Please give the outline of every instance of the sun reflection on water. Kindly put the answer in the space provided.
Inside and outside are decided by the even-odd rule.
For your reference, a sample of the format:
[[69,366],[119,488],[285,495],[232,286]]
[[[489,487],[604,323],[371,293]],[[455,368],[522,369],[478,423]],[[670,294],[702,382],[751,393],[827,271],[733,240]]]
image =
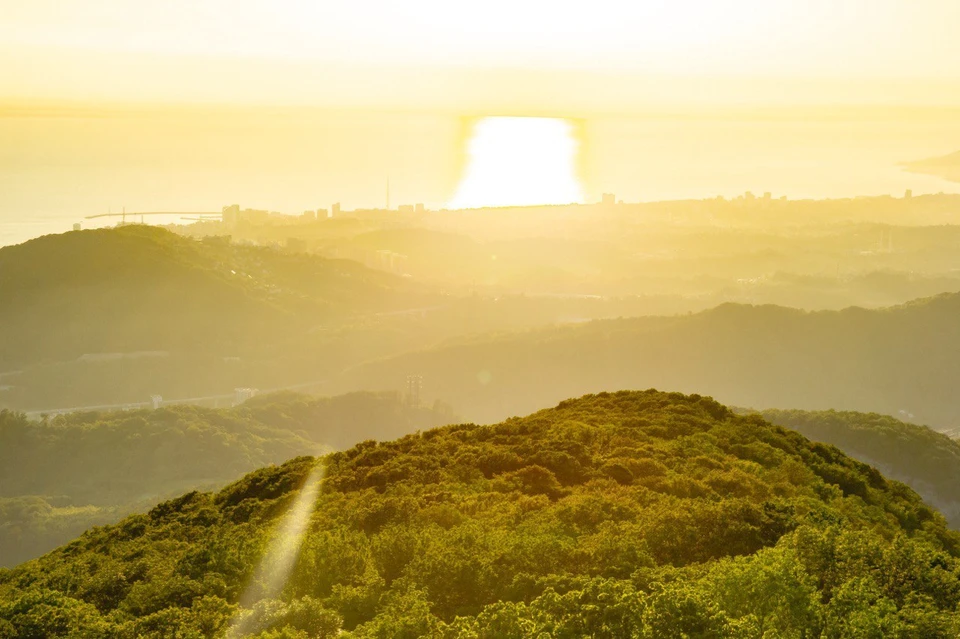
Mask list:
[[472,134],[467,144],[467,161],[464,175],[454,197],[449,204],[450,208],[468,208],[579,203],[583,201],[582,187],[578,174],[578,160],[580,144],[573,122],[562,118],[526,117],[485,117],[473,126]]

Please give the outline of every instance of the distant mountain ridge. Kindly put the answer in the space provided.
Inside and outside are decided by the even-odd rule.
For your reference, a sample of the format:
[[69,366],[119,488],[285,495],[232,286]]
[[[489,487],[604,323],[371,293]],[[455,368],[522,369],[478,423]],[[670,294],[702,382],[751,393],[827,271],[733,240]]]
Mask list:
[[908,484],[946,517],[954,529],[960,529],[960,442],[944,434],[936,432],[925,426],[909,423],[884,415],[843,411],[810,411],[769,409],[759,412],[769,422],[795,430],[811,440],[830,444],[844,451],[847,455],[876,467],[886,476]]
[[112,229],[89,230],[42,237],[20,245],[0,248],[0,299],[12,300],[0,308],[0,319],[5,329],[0,337],[0,359],[7,368],[49,358],[73,358],[88,353],[182,349],[236,349],[244,347],[251,332],[301,329],[331,318],[401,308],[400,293],[416,299],[416,287],[399,278],[344,260],[331,260],[267,248],[234,245],[217,237],[198,242],[156,227],[133,225]]
[[489,423],[573,395],[613,388],[665,387],[684,391],[701,390],[735,405],[763,408],[787,406],[813,410],[852,410],[897,415],[901,410],[915,415],[915,420],[944,430],[957,426],[956,392],[960,379],[960,294],[949,293],[885,309],[806,312],[782,307],[727,304],[693,315],[592,321],[584,324],[470,338],[360,366],[337,378],[330,390],[391,388],[404,374],[422,374],[426,394],[450,402],[463,417]]
[[234,243],[224,236],[193,240],[156,227],[129,224],[118,228],[68,232],[0,249],[0,406],[31,411],[149,402],[155,394],[168,400],[229,395],[236,387],[285,388],[326,377],[346,365],[371,357],[368,353],[399,352],[382,345],[402,342],[404,335],[379,329],[377,316],[437,305],[441,296],[412,280],[373,270],[350,260],[330,259],[275,247],[261,247]]

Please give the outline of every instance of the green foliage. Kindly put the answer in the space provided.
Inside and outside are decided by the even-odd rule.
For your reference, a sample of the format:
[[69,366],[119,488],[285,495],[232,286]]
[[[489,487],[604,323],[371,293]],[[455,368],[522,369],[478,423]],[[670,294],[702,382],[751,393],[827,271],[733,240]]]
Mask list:
[[447,422],[449,412],[405,405],[395,393],[356,393],[329,398],[318,398],[290,393],[261,395],[235,409],[210,409],[191,406],[175,406],[152,410],[106,413],[74,413],[34,422],[19,413],[0,410],[0,566],[11,566],[39,555],[71,539],[92,526],[113,523],[127,513],[150,508],[160,500],[193,489],[215,489],[260,466],[348,446],[368,438],[389,438]]
[[[647,391],[592,395],[494,426],[453,425],[381,443],[369,441],[319,460],[304,457],[258,471],[214,494],[191,493],[110,527],[97,528],[43,558],[0,573],[0,631],[11,637],[29,637],[45,631],[100,636],[221,636],[233,627],[258,637],[516,637],[675,638],[949,637],[960,628],[960,539],[937,514],[906,516],[926,508],[917,494],[836,450],[753,416],[739,416],[709,398]],[[280,517],[316,463],[325,464],[326,476],[296,562],[279,597],[253,602],[244,595]]]
[[[839,411],[766,410],[759,413],[768,421],[797,431],[813,440],[834,445],[852,457],[876,467],[887,477],[904,482],[919,493],[927,503],[936,507],[947,519],[954,528],[960,528],[960,443],[948,436],[921,425],[907,423],[885,415]],[[915,516],[926,517],[927,513],[920,511]]]

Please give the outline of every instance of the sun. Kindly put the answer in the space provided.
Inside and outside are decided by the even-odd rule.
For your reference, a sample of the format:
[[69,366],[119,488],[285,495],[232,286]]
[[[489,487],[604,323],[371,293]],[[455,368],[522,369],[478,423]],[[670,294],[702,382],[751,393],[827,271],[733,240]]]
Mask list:
[[455,209],[468,208],[580,203],[584,199],[577,169],[579,145],[573,124],[566,119],[535,117],[485,117],[475,124],[468,142],[465,170],[455,195],[448,206]]

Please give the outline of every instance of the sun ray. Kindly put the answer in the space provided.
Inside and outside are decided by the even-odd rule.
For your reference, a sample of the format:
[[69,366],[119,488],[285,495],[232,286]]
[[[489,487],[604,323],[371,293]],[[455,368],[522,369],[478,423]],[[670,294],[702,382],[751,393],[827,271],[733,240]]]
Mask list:
[[249,611],[258,601],[277,597],[285,586],[294,568],[302,546],[307,528],[314,510],[325,473],[325,465],[321,460],[310,472],[292,506],[281,521],[273,538],[256,569],[252,580],[240,598],[241,610],[225,635],[230,639],[239,638],[251,634],[259,629],[251,627],[255,620]]

